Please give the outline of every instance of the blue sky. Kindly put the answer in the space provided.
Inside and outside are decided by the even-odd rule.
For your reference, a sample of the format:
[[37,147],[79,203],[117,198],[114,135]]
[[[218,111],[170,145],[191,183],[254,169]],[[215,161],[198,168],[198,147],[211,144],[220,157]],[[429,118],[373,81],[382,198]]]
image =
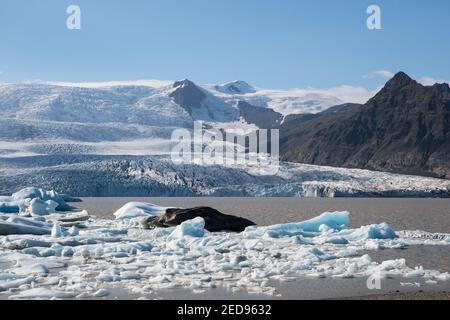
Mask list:
[[[373,88],[385,82],[390,73],[402,70],[417,78],[450,79],[450,18],[450,0],[421,1],[417,0],[347,0],[343,1],[329,0],[139,0],[0,0],[0,81],[7,82],[36,81],[94,81],[152,79],[175,79],[188,78],[199,83],[222,83],[239,78],[259,87],[281,88],[308,87],[326,88],[345,84]],[[80,5],[82,15],[82,30],[72,32],[66,28],[66,8],[71,4]],[[366,9],[371,4],[378,4],[382,10],[382,30],[369,31],[366,26]],[[389,71],[373,73],[380,70]]]

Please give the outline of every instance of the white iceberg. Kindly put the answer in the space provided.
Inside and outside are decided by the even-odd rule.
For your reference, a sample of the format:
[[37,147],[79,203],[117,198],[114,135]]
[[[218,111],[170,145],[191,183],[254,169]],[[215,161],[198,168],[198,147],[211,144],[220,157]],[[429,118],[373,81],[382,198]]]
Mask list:
[[182,238],[186,236],[197,237],[202,238],[205,234],[205,221],[202,217],[197,217],[197,218],[190,220],[186,221],[182,223],[174,229],[174,231],[170,234],[169,238]]
[[27,212],[32,216],[44,216],[56,213],[56,209],[59,205],[58,203],[52,200],[49,200],[45,201],[38,198],[35,198],[30,201],[29,207],[24,211]]
[[47,289],[45,288],[34,288],[18,293],[20,294],[10,296],[10,299],[14,300],[15,299],[25,299],[29,300],[38,299],[66,299],[76,297],[74,296],[78,295],[72,292],[67,292]]
[[134,218],[143,217],[160,216],[164,214],[168,208],[159,206],[153,204],[138,202],[131,202],[126,204],[114,213],[115,219],[130,219]]
[[25,211],[29,211],[30,214],[39,215],[44,215],[53,213],[56,211],[69,211],[73,208],[67,204],[65,200],[74,201],[75,199],[66,195],[61,195],[54,191],[49,191],[33,187],[20,190],[9,197],[0,197],[0,212],[5,213],[17,213]]
[[310,233],[320,233],[323,226],[327,226],[330,229],[341,230],[347,227],[349,223],[349,212],[326,212],[318,217],[305,221],[297,223],[282,224],[265,227],[248,227],[244,232],[245,237],[250,238],[257,238],[265,235],[274,238],[278,238],[287,236],[291,237],[294,236],[307,236],[312,234]]

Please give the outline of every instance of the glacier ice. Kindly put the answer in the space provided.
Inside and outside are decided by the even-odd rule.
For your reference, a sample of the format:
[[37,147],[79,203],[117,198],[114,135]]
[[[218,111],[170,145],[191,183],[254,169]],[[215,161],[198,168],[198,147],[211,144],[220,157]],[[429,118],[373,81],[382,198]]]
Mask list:
[[170,235],[169,238],[182,238],[187,236],[196,237],[203,237],[205,233],[205,221],[202,217],[197,217],[197,218],[190,220],[184,222],[177,226]]
[[11,198],[15,200],[39,199],[45,201],[51,200],[59,204],[56,209],[60,211],[67,210],[67,211],[71,209],[71,207],[67,205],[66,201],[64,200],[64,196],[60,195],[55,191],[51,190],[51,191],[44,190],[40,188],[30,187],[21,190],[13,194]]
[[159,216],[164,214],[168,208],[161,207],[153,204],[138,202],[131,202],[126,204],[114,213],[115,219],[127,219],[140,217]]
[[22,213],[37,216],[42,216],[55,213],[57,211],[69,211],[73,208],[67,204],[65,200],[72,201],[75,199],[66,195],[60,195],[56,192],[52,190],[50,191],[44,190],[40,188],[31,187],[20,190],[9,197],[0,197],[0,213]]
[[56,209],[59,205],[58,203],[52,200],[49,200],[45,201],[38,198],[35,198],[30,201],[29,206],[26,210],[26,212],[30,213],[31,216],[43,216],[51,214],[56,213]]
[[326,212],[318,217],[305,221],[297,223],[282,224],[265,227],[249,227],[244,231],[244,235],[248,238],[260,237],[265,235],[274,238],[289,236],[289,237],[302,235],[303,236],[314,235],[314,233],[319,233],[324,226],[325,226],[331,229],[340,230],[346,227],[349,223],[349,212]]
[[[0,237],[0,265],[4,266],[0,272],[0,297],[4,296],[10,299],[99,298],[108,296],[110,287],[118,287],[143,296],[164,289],[188,288],[198,293],[218,287],[222,287],[233,292],[241,291],[272,296],[278,292],[269,284],[273,281],[292,281],[303,277],[318,278],[337,278],[368,277],[376,273],[400,279],[411,279],[415,282],[427,281],[437,283],[450,280],[449,274],[423,268],[409,266],[405,259],[395,259],[377,263],[366,253],[381,248],[401,248],[408,245],[449,245],[449,234],[430,234],[420,231],[395,231],[384,223],[349,229],[349,212],[329,212],[309,220],[295,223],[258,227],[249,227],[243,233],[209,232],[204,230],[205,222],[202,218],[193,219],[173,228],[146,230],[131,222],[144,216],[162,214],[166,209],[155,205],[134,203],[119,210],[115,220],[84,219],[89,214],[58,213],[56,221],[53,215],[41,217],[22,217],[15,215],[0,216],[0,231],[3,224],[16,225],[23,231],[32,228],[46,231],[41,234],[24,232]],[[75,216],[83,217],[84,228],[72,227],[68,229],[61,226],[62,221],[71,221]]]

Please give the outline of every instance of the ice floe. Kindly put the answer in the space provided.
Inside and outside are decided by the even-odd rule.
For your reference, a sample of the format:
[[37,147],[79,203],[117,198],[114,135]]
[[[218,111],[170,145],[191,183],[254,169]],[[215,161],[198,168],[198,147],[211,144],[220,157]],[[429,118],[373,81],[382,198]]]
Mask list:
[[115,219],[127,219],[140,217],[159,216],[164,214],[168,208],[157,206],[152,204],[137,202],[130,202],[125,205],[114,213]]
[[[43,299],[100,298],[109,296],[111,288],[120,288],[144,296],[161,289],[188,288],[194,293],[200,293],[213,288],[223,287],[233,292],[242,291],[250,293],[273,295],[277,294],[272,281],[290,281],[304,277],[315,278],[338,278],[369,277],[375,274],[397,278],[403,283],[436,283],[450,280],[450,274],[409,265],[405,259],[390,260],[379,263],[373,260],[367,252],[387,248],[402,248],[409,245],[450,245],[449,234],[434,235],[419,231],[395,231],[384,223],[349,229],[350,214],[346,212],[328,212],[308,221],[270,226],[249,227],[242,233],[206,232],[204,219],[198,218],[184,222],[175,227],[148,230],[140,228],[138,222],[144,215],[159,215],[167,209],[153,205],[132,203],[116,212],[116,220],[93,219],[88,213],[61,213],[44,217],[20,217],[16,215],[8,215],[9,225],[18,225],[20,233],[0,236],[0,294],[12,299]],[[83,228],[62,226],[63,221],[78,222],[82,220]],[[46,231],[41,234],[34,232],[26,234],[27,227]]]
[[20,190],[9,197],[0,197],[0,213],[18,213],[27,216],[43,216],[55,213],[58,211],[68,211],[73,208],[66,203],[70,202],[78,200],[67,195],[61,195],[54,191],[49,191],[38,188],[31,187]]

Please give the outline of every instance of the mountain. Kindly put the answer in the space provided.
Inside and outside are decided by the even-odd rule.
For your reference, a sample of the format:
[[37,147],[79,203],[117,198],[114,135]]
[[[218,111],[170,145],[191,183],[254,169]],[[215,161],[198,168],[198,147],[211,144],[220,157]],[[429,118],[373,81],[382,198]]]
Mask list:
[[257,107],[250,104],[244,101],[239,101],[237,105],[240,115],[247,123],[254,124],[259,128],[270,129],[279,128],[283,120],[283,115],[268,108]]
[[383,89],[363,106],[355,106],[334,112],[330,110],[311,120],[304,122],[289,121],[281,128],[281,153],[284,160],[288,161],[340,167],[357,168],[450,178],[450,89],[448,84],[437,84],[433,86],[424,86],[416,82],[403,72],[399,72],[387,83]]
[[169,96],[180,106],[189,113],[193,120],[195,120],[229,122],[235,121],[238,116],[238,112],[234,106],[216,97],[212,94],[196,85],[196,84],[189,80],[185,79],[185,80],[175,82],[173,86],[174,90]]
[[244,81],[236,80],[237,81],[230,82],[222,85],[218,85],[214,86],[214,89],[220,92],[227,94],[241,94],[256,93],[256,89]]
[[[170,133],[176,128],[192,128],[194,120],[213,123],[216,128],[239,126],[251,128],[255,126],[268,129],[278,126],[287,114],[285,110],[292,110],[292,113],[316,113],[328,108],[337,98],[321,95],[313,96],[309,93],[294,90],[278,91],[263,89],[258,89],[243,81],[235,81],[221,85],[199,85],[187,79],[173,82],[152,80],[128,82],[86,83],[73,84],[67,83],[48,83],[0,84],[0,154],[4,154],[3,142],[44,142],[65,141],[76,142],[129,141],[144,139],[170,139]],[[283,114],[273,109],[282,108]]]

